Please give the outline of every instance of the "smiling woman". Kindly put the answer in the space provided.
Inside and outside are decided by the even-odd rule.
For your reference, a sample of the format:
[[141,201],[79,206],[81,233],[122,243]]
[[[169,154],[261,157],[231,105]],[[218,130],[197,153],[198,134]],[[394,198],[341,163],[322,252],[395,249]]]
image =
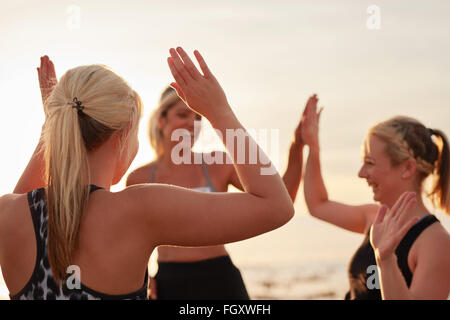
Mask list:
[[[294,215],[292,202],[279,174],[259,175],[263,160],[251,165],[235,164],[235,169],[244,189],[242,193],[217,193],[213,195],[162,184],[140,184],[116,193],[110,192],[110,186],[118,183],[129,167],[137,152],[137,129],[142,107],[140,97],[124,79],[103,65],[90,65],[69,69],[50,91],[50,96],[43,95],[46,116],[40,144],[16,186],[14,193],[0,197],[0,264],[11,299],[147,299],[147,264],[151,253],[158,245],[191,246],[210,246],[243,240],[275,229],[287,223]],[[206,117],[222,132],[229,128],[246,131],[234,114],[220,85],[199,52],[194,51],[202,73],[197,70],[183,49],[170,49],[169,67],[176,82],[172,84],[189,109]],[[80,287],[71,288],[68,284],[66,271],[70,265],[76,265],[83,273]],[[41,67],[47,64],[52,72],[53,66],[46,56],[41,62]],[[206,217],[205,213],[213,207],[216,215]],[[258,146],[250,137],[247,148]],[[268,158],[261,150],[261,158]]]
[[[447,299],[450,291],[450,260],[449,255],[442,255],[450,246],[450,236],[434,215],[429,214],[420,196],[425,193],[423,180],[431,175],[435,182],[430,194],[436,207],[450,213],[449,178],[449,151],[447,138],[442,131],[429,129],[415,119],[404,117],[396,117],[380,123],[369,129],[364,147],[364,162],[358,174],[360,178],[366,179],[374,194],[374,200],[383,205],[381,211],[376,204],[353,206],[329,200],[320,170],[318,127],[319,115],[316,103],[307,107],[302,134],[303,139],[310,149],[305,172],[305,199],[311,215],[345,229],[367,235],[362,244],[354,255],[349,266],[350,290],[345,297],[350,299]],[[372,288],[367,285],[370,277],[369,270],[376,264],[380,270],[381,288]]]

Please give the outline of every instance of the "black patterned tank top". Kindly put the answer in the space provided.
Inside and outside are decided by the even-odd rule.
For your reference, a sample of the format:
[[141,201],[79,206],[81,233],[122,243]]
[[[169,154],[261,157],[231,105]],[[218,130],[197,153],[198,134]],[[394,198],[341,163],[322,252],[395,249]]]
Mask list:
[[[47,230],[48,220],[45,191],[44,187],[30,191],[27,195],[36,238],[37,253],[35,266],[31,277],[23,289],[14,295],[10,295],[11,300],[109,300],[117,300],[121,299],[128,300],[147,300],[147,283],[148,275],[146,271],[143,287],[137,291],[128,294],[118,295],[111,295],[98,292],[85,286],[81,283],[74,287],[65,283],[58,285],[54,279],[50,266],[48,258],[47,235]],[[90,193],[102,188],[92,185],[91,185]]]

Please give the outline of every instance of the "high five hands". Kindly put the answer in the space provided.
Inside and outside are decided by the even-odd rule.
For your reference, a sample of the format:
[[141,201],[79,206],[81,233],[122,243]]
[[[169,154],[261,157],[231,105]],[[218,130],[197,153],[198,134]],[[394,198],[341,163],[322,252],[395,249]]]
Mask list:
[[296,140],[298,135],[300,135],[299,140],[300,138],[302,142],[310,147],[314,146],[318,146],[319,128],[319,123],[320,117],[323,107],[318,111],[317,110],[318,96],[315,94],[308,99],[307,103],[303,112],[302,118],[300,123],[296,130]]
[[418,217],[411,217],[409,214],[416,201],[416,194],[413,192],[405,192],[400,197],[388,213],[388,207],[384,205],[379,209],[377,216],[370,230],[370,241],[376,255],[378,261],[385,260],[394,256],[396,249],[410,228],[418,221]]
[[194,111],[204,116],[211,121],[226,115],[230,113],[231,109],[229,106],[224,92],[217,80],[210,70],[200,53],[196,50],[194,54],[200,66],[202,73],[200,72],[186,53],[180,46],[176,50],[172,48],[169,50],[171,56],[167,59],[172,74],[176,82],[170,84],[176,91],[179,96],[186,104],[190,108]]
[[[45,105],[45,101],[47,100],[56,84],[57,84],[57,80],[55,70],[53,63],[48,56],[43,56],[40,60],[40,67],[37,68],[39,82],[43,104]],[[44,106],[44,111],[47,115],[47,113]]]

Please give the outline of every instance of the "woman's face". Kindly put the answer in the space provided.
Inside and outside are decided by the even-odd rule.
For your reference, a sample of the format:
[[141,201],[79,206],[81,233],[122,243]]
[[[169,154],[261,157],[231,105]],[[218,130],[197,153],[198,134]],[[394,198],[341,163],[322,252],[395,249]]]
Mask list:
[[372,188],[374,200],[387,205],[395,203],[400,193],[405,187],[405,182],[402,178],[403,166],[392,166],[391,160],[385,151],[386,143],[378,137],[371,135],[369,138],[368,145],[363,156],[363,164],[358,174],[360,178],[366,179],[368,185]]
[[160,118],[159,126],[163,133],[163,138],[166,143],[170,143],[172,134],[175,130],[179,129],[183,129],[187,130],[190,134],[191,138],[191,144],[195,143],[194,138],[194,121],[201,121],[201,115],[197,114],[187,107],[183,101],[180,100],[168,110],[165,116]]

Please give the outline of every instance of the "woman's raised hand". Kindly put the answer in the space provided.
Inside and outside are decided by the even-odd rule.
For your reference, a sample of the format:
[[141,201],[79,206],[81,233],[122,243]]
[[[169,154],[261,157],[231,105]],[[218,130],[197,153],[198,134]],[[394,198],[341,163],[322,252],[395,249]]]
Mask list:
[[37,68],[39,83],[42,97],[43,105],[50,95],[53,89],[57,85],[57,80],[55,70],[53,63],[48,56],[43,56],[40,60],[40,67]]
[[172,74],[176,82],[170,84],[176,91],[180,98],[194,111],[206,117],[208,120],[213,121],[230,113],[231,109],[228,104],[225,94],[219,83],[209,69],[205,61],[198,51],[193,52],[200,66],[202,73],[200,72],[186,53],[180,46],[176,50],[172,48],[169,50],[171,56],[167,59]]
[[413,192],[405,192],[400,197],[386,216],[388,209],[384,204],[379,210],[376,218],[370,230],[370,241],[378,260],[384,260],[393,256],[397,247],[410,228],[418,221],[417,217],[411,218],[408,214],[412,208],[416,201],[416,194]]
[[317,105],[318,99],[316,94],[313,94],[308,100],[304,110],[303,115],[301,122],[301,133],[302,141],[309,146],[318,146],[319,140],[318,142],[319,130],[319,123],[320,115],[323,109],[322,107],[318,112],[317,109]]

